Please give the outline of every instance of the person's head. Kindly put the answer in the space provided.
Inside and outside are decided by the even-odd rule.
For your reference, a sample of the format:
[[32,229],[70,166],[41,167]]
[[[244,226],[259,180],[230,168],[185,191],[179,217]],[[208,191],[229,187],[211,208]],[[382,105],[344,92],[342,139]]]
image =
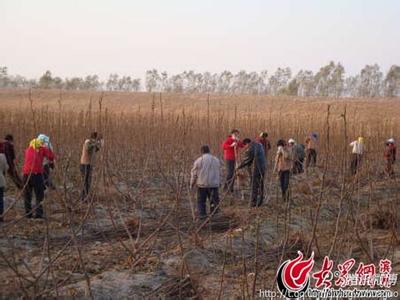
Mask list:
[[267,138],[268,137],[268,133],[266,132],[261,132],[259,136],[261,137],[259,138]]
[[251,143],[251,139],[250,138],[246,138],[242,141],[245,146],[247,146]]
[[50,141],[48,136],[44,134],[39,134],[37,138],[39,140],[43,143],[43,144],[48,145]]
[[90,136],[91,139],[97,139],[98,137],[98,132],[95,131],[91,133]]
[[286,144],[285,140],[281,139],[279,141],[278,139],[277,146],[278,147],[285,147],[286,145]]
[[237,138],[239,137],[240,133],[238,129],[232,129],[230,133],[232,137]]
[[294,146],[296,143],[297,142],[293,139],[291,137],[288,141],[289,146]]
[[30,147],[34,149],[38,149],[44,145],[43,141],[36,138],[34,138],[34,139],[30,141],[29,146]]
[[14,138],[13,140],[13,135],[9,134],[7,134],[4,139],[5,139],[6,141],[13,142]]
[[210,153],[210,149],[208,145],[202,145],[200,150],[201,152],[201,154],[206,154]]
[[312,138],[314,139],[318,139],[318,134],[316,132],[312,132],[311,135]]
[[394,145],[395,144],[395,140],[392,138],[388,139],[387,142],[389,144],[393,144]]
[[358,142],[359,144],[363,144],[364,142],[364,138],[360,136],[359,138],[358,136]]

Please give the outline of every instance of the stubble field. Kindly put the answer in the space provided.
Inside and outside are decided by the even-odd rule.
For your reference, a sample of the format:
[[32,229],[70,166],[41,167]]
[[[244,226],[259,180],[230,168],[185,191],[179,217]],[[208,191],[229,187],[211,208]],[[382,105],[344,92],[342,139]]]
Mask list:
[[[314,252],[317,268],[321,267],[323,256],[328,255],[336,264],[353,257],[358,262],[378,264],[381,258],[392,259],[394,274],[400,271],[400,183],[398,177],[391,179],[385,177],[383,152],[385,140],[391,137],[400,139],[400,99],[344,99],[130,93],[1,90],[0,95],[0,134],[13,133],[18,154],[18,164],[21,168],[23,150],[31,139],[41,132],[49,135],[56,153],[56,167],[53,176],[57,189],[46,193],[45,210],[47,218],[44,222],[23,218],[23,201],[21,193],[8,180],[5,221],[0,227],[0,294],[5,297],[87,296],[97,298],[113,297],[219,299],[253,299],[260,289],[275,289],[275,274],[283,260],[295,258],[300,250],[308,257]],[[260,131],[267,131],[273,146],[269,156],[266,184],[267,200],[260,209],[249,209],[247,200],[221,192],[221,213],[206,222],[192,221],[191,201],[195,206],[195,196],[188,191],[191,164],[199,155],[200,145],[209,144],[213,153],[222,159],[221,143],[232,128],[241,129],[241,137],[255,138]],[[271,173],[276,140],[292,138],[302,143],[311,130],[320,134],[318,166],[307,174],[291,177],[291,202],[282,203],[276,177]],[[79,199],[81,185],[79,159],[83,141],[93,129],[104,134],[104,147],[99,153],[94,167],[93,192],[89,202],[83,204]],[[367,151],[361,171],[355,178],[349,175],[350,142],[361,135],[365,138]]]

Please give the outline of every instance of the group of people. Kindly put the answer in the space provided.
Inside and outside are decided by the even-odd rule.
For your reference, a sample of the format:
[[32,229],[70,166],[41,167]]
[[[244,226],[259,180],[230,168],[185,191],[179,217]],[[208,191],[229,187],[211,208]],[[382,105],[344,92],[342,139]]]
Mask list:
[[[25,211],[25,216],[29,218],[44,218],[42,203],[46,188],[55,189],[50,173],[55,166],[55,156],[49,136],[40,134],[29,142],[24,154],[24,161],[21,178],[16,166],[16,156],[13,136],[9,133],[0,144],[0,221],[3,221],[5,183],[6,172],[18,189],[23,190]],[[248,138],[241,140],[239,130],[234,128],[222,144],[226,169],[226,178],[223,188],[228,193],[234,193],[235,177],[246,168],[251,180],[250,206],[257,207],[262,205],[264,198],[265,177],[267,166],[267,159],[272,148],[266,132],[261,132],[258,137],[252,140]],[[289,182],[291,174],[300,174],[311,167],[315,167],[317,163],[318,143],[318,134],[312,131],[305,141],[305,145],[299,144],[291,137],[287,142],[282,139],[277,141],[277,151],[275,156],[273,173],[278,175],[283,201],[289,201]],[[194,163],[191,173],[190,185],[192,189],[197,186],[197,195],[198,213],[200,218],[207,217],[206,201],[210,198],[210,214],[216,213],[219,206],[219,192],[221,173],[221,163],[219,159],[212,155],[208,145],[203,145],[201,149],[201,155]],[[94,158],[103,145],[102,136],[96,132],[92,132],[89,138],[84,141],[80,162],[80,170],[82,177],[82,186],[81,199],[86,201],[90,192]],[[364,156],[364,138],[360,137],[349,144],[352,148],[350,169],[354,176],[359,170]],[[393,166],[396,160],[396,147],[394,138],[390,138],[385,143],[384,155],[386,162],[385,171],[389,177],[394,177],[394,170]],[[36,205],[32,208],[32,197],[34,191],[36,199]],[[240,162],[239,154],[243,150],[243,158]]]
[[[44,198],[46,188],[55,189],[51,176],[51,170],[55,168],[55,156],[52,145],[48,136],[44,134],[40,134],[31,140],[24,153],[24,161],[22,169],[22,179],[20,176],[16,166],[16,152],[14,146],[14,139],[11,134],[7,134],[2,142],[0,142],[0,222],[4,221],[4,195],[6,184],[5,176],[6,172],[18,189],[23,190],[25,213],[26,218],[32,218],[43,219],[44,217],[42,202]],[[103,143],[102,137],[97,132],[93,132],[88,139],[84,140],[80,162],[80,169],[83,180],[83,186],[81,196],[81,200],[86,200],[90,190],[92,169],[95,153],[99,151]],[[32,200],[34,192],[36,200],[36,205],[32,207]]]
[[[242,169],[247,169],[251,179],[250,184],[251,189],[250,202],[250,207],[258,207],[262,205],[264,198],[264,188],[268,157],[272,147],[267,132],[261,132],[258,137],[252,140],[248,138],[241,140],[239,130],[233,129],[222,144],[226,169],[226,178],[223,187],[224,192],[234,193],[235,181]],[[306,136],[305,145],[297,143],[292,137],[287,142],[282,139],[277,141],[277,150],[274,161],[273,173],[278,175],[283,201],[289,201],[289,184],[290,176],[303,173],[310,168],[315,167],[317,163],[319,137],[315,131]],[[214,214],[219,206],[219,195],[221,162],[217,157],[212,155],[208,145],[203,145],[201,149],[201,156],[195,161],[191,171],[190,186],[193,190],[197,186],[197,197],[198,213],[201,220],[207,217],[206,201],[210,198],[210,214]],[[353,176],[359,172],[364,153],[364,138],[360,137],[349,144],[352,148],[350,172]],[[396,158],[396,147],[394,138],[386,140],[384,155],[386,162],[385,170],[389,177],[394,177],[394,165]],[[239,161],[239,154],[243,150],[243,159]]]

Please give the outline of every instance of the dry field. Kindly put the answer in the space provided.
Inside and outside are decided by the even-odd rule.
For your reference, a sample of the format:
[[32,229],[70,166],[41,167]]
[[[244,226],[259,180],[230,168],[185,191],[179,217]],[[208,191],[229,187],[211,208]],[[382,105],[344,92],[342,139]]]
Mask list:
[[[50,136],[57,158],[54,179],[58,190],[46,193],[45,206],[47,220],[42,222],[23,218],[23,201],[20,192],[8,183],[5,223],[0,226],[0,295],[6,298],[64,296],[104,298],[135,297],[139,298],[248,299],[256,297],[259,289],[274,289],[276,269],[284,259],[296,257],[298,249],[308,254],[314,251],[318,267],[326,254],[337,263],[353,257],[358,261],[378,263],[381,258],[392,259],[395,274],[400,272],[400,179],[387,179],[384,175],[383,147],[385,139],[393,137],[400,141],[400,99],[338,99],[237,96],[117,93],[1,90],[0,95],[0,134],[13,133],[20,166],[23,151],[30,139],[42,132]],[[193,222],[190,204],[195,199],[188,191],[189,172],[202,144],[207,143],[218,157],[222,158],[221,143],[231,128],[240,128],[242,137],[255,137],[260,130],[267,130],[274,145],[279,138],[293,138],[302,143],[309,131],[317,131],[320,135],[319,166],[309,174],[294,177],[291,183],[291,202],[287,205],[281,201],[276,178],[271,173],[271,156],[266,181],[268,200],[260,209],[249,209],[246,201],[221,193],[221,213],[204,223]],[[93,129],[103,133],[105,144],[96,162],[93,181],[93,195],[88,203],[79,202],[80,188],[79,159],[83,140]],[[359,176],[349,176],[350,142],[360,135],[365,137],[367,150],[365,162]]]

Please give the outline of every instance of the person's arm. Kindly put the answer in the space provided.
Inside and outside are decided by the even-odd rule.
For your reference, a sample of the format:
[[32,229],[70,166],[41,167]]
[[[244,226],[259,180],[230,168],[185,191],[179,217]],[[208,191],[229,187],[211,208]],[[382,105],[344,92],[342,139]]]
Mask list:
[[13,144],[9,144],[10,150],[9,148],[10,161],[14,162],[16,158],[14,146]]
[[90,140],[85,142],[85,147],[87,151],[90,154],[94,152],[92,151],[98,151],[96,150],[97,146],[97,143],[93,141]]
[[275,157],[275,161],[274,166],[273,173],[276,173],[277,171],[280,157],[282,154],[281,148],[278,148],[278,150]]
[[55,156],[53,151],[46,147],[42,147],[41,149],[43,149],[44,155],[50,162],[54,162]]
[[4,174],[8,171],[9,167],[9,164],[8,166],[7,160],[5,156],[6,155],[2,156],[1,157],[1,166],[3,174],[6,175]]
[[271,145],[269,140],[266,140],[266,149],[269,150],[271,149]]
[[237,168],[238,169],[244,168],[245,167],[251,165],[254,159],[255,152],[254,149],[254,145],[253,145],[245,152],[243,161],[242,162]]
[[232,138],[227,138],[223,144],[223,150],[227,150],[235,146],[236,141]]
[[6,173],[9,169],[9,166],[5,157],[3,157],[3,159],[5,167],[5,171]]
[[197,181],[198,173],[199,163],[199,159],[197,159],[194,163],[192,168],[191,171],[190,188],[193,189]]

